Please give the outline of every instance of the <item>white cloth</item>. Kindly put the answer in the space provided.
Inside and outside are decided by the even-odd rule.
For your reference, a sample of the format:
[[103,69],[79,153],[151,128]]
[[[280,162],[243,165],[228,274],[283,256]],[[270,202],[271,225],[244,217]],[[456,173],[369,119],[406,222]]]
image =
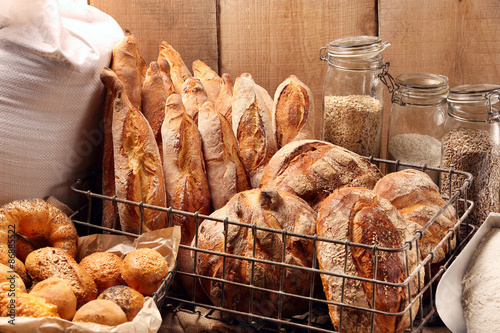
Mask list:
[[104,96],[104,89],[99,76],[101,69],[110,63],[113,48],[124,35],[118,23],[108,15],[80,1],[68,0],[0,0],[0,204],[19,199],[38,197],[43,198],[50,195],[71,206],[77,201],[77,194],[71,191],[70,186],[75,180],[88,174],[92,168],[99,167],[100,149],[103,140],[101,107]]

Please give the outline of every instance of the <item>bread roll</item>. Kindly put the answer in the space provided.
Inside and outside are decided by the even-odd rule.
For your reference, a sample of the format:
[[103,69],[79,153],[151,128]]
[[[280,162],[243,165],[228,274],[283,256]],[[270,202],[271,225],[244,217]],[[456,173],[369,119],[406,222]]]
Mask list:
[[315,140],[301,140],[289,143],[280,149],[271,159],[262,176],[261,187],[274,187],[296,195],[308,202],[313,209],[317,211],[322,201],[335,190],[344,187],[364,187],[372,189],[382,176],[377,167],[366,159],[346,149],[327,142]]
[[8,317],[12,318],[21,317],[32,317],[36,318],[47,317],[54,317],[59,318],[56,305],[48,303],[42,298],[34,296],[16,289],[13,291],[7,282],[0,283],[0,317]]
[[8,283],[9,286],[11,290],[13,289],[17,289],[22,292],[26,292],[26,287],[21,277],[16,273],[8,266],[3,264],[0,264],[0,283]]
[[123,260],[116,254],[108,252],[95,252],[81,259],[79,264],[81,268],[85,270],[93,279],[98,289],[99,294],[110,287],[118,285],[123,285],[125,282],[121,276],[121,272],[123,264]]
[[44,299],[47,303],[57,305],[57,312],[61,318],[71,321],[77,309],[77,299],[69,281],[56,277],[50,277],[38,283],[33,287],[29,293],[30,295]]
[[164,41],[160,44],[159,51],[159,59],[162,58],[167,60],[170,66],[170,77],[174,85],[177,94],[182,95],[182,87],[184,83],[187,78],[192,77],[192,75],[188,68],[185,64],[181,56],[171,45]]
[[65,251],[58,248],[46,247],[36,250],[29,254],[26,260],[26,269],[33,279],[35,283],[42,281],[51,277],[58,277],[67,280],[71,285],[77,300],[77,308],[91,300],[96,299],[97,295],[97,287],[92,278],[86,271],[82,269],[74,259]]
[[[414,273],[417,266],[417,255],[415,247],[406,251],[385,251],[381,249],[377,250],[376,257],[372,249],[360,247],[354,244],[375,245],[383,248],[400,249],[412,238],[417,227],[413,222],[405,220],[389,201],[377,195],[374,191],[364,188],[351,187],[337,190],[325,199],[319,209],[317,220],[317,237],[335,240],[341,243],[319,241],[317,247],[318,262],[320,270],[339,274],[345,274],[351,277],[360,277],[388,283],[404,284],[407,278],[407,264],[409,273]],[[408,288],[406,284],[400,287],[368,282],[321,273],[322,284],[327,300],[369,309],[373,308],[387,313],[401,312],[409,305]],[[329,314],[336,331],[349,332],[361,332],[370,331],[372,323],[372,312],[329,304]],[[374,314],[374,332],[404,332],[410,325],[410,311],[406,311],[402,316]],[[408,281],[411,292],[411,301],[423,286],[424,277],[422,268],[412,280]],[[419,304],[418,300],[412,307],[411,314],[415,317]],[[346,240],[352,243],[346,253]],[[342,327],[338,326],[342,317]]]
[[232,105],[233,91],[234,83],[230,75],[224,72],[221,77],[221,83],[220,90],[219,94],[215,103],[215,110],[223,115],[228,121],[232,127]]
[[139,248],[128,253],[123,260],[123,264],[121,274],[126,283],[132,288],[145,295],[151,295],[159,289],[163,279],[167,277],[169,271],[168,269],[168,265],[164,257],[156,250],[148,248]]
[[[207,180],[199,130],[193,120],[187,113],[178,94],[173,94],[167,99],[165,120],[162,126],[163,154],[163,166],[166,183],[167,200],[171,208],[188,212],[198,212],[202,214],[209,214],[211,205],[210,192]],[[172,214],[172,224],[181,226],[181,244],[189,244],[194,236],[196,226],[193,218],[178,214]]]
[[112,301],[118,305],[125,312],[128,321],[132,321],[142,308],[144,304],[144,296],[139,292],[132,288],[128,286],[122,285],[117,285],[109,288],[103,291],[98,297],[98,299],[106,299]]
[[115,303],[109,300],[101,299],[96,299],[86,304],[79,308],[74,317],[73,322],[95,323],[96,324],[111,326],[115,326],[127,322],[127,318],[125,314],[121,308]]
[[210,101],[215,104],[220,92],[222,79],[219,75],[206,64],[202,61],[198,59],[194,61],[192,65],[194,76],[200,80],[206,91]]
[[272,120],[277,142],[278,149],[291,142],[306,139],[320,139],[321,127],[321,117],[316,117],[315,112],[314,99],[311,91],[306,85],[293,75],[291,75],[279,85],[275,93],[272,111]]
[[[131,105],[124,91],[123,85],[114,72],[106,68],[101,71],[101,79],[109,90],[116,91],[117,95],[113,108],[113,128],[112,126],[114,156],[115,184],[117,197],[139,203],[140,202],[161,207],[166,207],[165,186],[161,160],[157,144],[151,128],[143,114],[136,108]],[[133,205],[118,203],[118,212],[120,217],[121,229],[128,232],[137,233],[141,232],[141,207]],[[164,228],[166,224],[166,214],[162,211],[145,208],[142,229],[144,231],[154,230]]]
[[230,125],[224,116],[215,110],[212,101],[205,102],[198,115],[198,128],[201,136],[204,160],[212,205],[214,211],[224,206],[232,196],[239,192],[250,189],[250,183],[244,166],[239,155],[238,144]]
[[[412,169],[407,169],[400,171],[388,174],[378,181],[374,189],[377,194],[389,200],[398,211],[407,219],[418,224],[420,227],[424,227],[439,211],[444,205],[447,202],[441,198],[439,188],[426,173]],[[445,242],[440,248],[435,249],[437,245],[456,224],[456,216],[454,207],[450,205],[446,209],[427,229],[424,233],[422,238],[419,242],[419,247],[422,261],[431,252],[435,250],[432,262],[436,263],[444,260],[449,249],[449,243]],[[452,250],[455,246],[456,240],[454,236],[451,240],[451,244]]]
[[186,79],[182,87],[182,102],[185,108],[187,113],[193,118],[195,124],[197,124],[198,113],[204,103],[209,100],[207,93],[199,78],[191,77]]
[[242,74],[236,79],[233,92],[232,113],[232,127],[238,142],[241,157],[249,176],[252,188],[255,188],[259,186],[263,171],[270,159],[277,151],[276,141],[273,134],[271,119],[267,107],[258,87],[253,80]]
[[[227,243],[227,253],[253,258],[254,233],[257,238],[255,242],[255,258],[289,264],[299,267],[311,267],[314,248],[312,240],[289,236],[283,244],[283,230],[306,235],[314,235],[316,213],[301,199],[286,192],[269,189],[254,189],[238,193],[222,208],[212,213],[210,217],[248,224],[248,227],[228,224],[227,239],[225,239],[224,223],[207,219],[200,225],[198,244],[200,249],[224,253],[224,244]],[[252,262],[226,257],[226,271],[223,272],[223,256],[199,251],[197,255],[197,271],[199,276],[206,276],[234,282],[249,284],[270,290],[280,290],[281,270],[279,266],[256,262],[252,273]],[[201,278],[201,283],[214,304],[235,310],[246,312],[250,310],[255,314],[271,317],[278,314],[278,295],[267,291],[254,290],[252,308],[249,310],[250,289],[224,283],[224,299],[221,303],[222,284],[219,282]],[[296,295],[308,296],[312,277],[310,273],[299,269],[287,268],[284,276],[283,291]],[[288,316],[306,310],[309,303],[293,297],[283,297],[283,315]],[[258,227],[277,229],[277,233],[259,230],[255,234],[252,228],[253,223]]]

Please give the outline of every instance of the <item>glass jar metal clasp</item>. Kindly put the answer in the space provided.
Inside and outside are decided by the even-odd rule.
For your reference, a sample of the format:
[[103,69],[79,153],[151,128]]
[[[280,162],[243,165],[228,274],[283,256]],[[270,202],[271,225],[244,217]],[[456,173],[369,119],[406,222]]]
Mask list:
[[392,101],[394,102],[395,81],[391,74],[389,72],[390,62],[386,62],[382,67],[382,69],[378,76],[380,80],[388,89],[389,93],[393,94],[392,95]]
[[500,90],[494,90],[485,94],[486,102],[486,110],[488,114],[488,123],[490,123],[493,121],[499,122],[500,120],[500,109],[496,108],[493,104],[494,104],[493,99],[496,98],[498,102],[500,98]]

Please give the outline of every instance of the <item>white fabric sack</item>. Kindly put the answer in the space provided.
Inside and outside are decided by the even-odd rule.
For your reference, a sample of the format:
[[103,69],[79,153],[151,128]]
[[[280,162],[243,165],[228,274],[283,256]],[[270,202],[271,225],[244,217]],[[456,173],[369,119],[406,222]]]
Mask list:
[[122,29],[112,17],[78,0],[0,0],[0,204],[19,199],[39,197],[44,198],[51,194],[74,209],[79,196],[71,191],[70,186],[76,179],[86,176],[92,169],[100,167],[101,149],[103,140],[102,119],[102,105],[104,97],[104,89],[99,76],[101,69],[110,64],[112,49],[124,35]]

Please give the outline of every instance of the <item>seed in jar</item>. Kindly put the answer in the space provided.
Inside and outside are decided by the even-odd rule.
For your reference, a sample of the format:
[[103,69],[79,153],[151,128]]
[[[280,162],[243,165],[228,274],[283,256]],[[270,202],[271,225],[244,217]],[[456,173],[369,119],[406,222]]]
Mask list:
[[382,105],[379,100],[367,95],[349,95],[347,96],[326,96],[324,99],[324,123],[323,127],[324,133],[324,140],[343,147],[361,155],[378,157],[380,152],[382,119]]

